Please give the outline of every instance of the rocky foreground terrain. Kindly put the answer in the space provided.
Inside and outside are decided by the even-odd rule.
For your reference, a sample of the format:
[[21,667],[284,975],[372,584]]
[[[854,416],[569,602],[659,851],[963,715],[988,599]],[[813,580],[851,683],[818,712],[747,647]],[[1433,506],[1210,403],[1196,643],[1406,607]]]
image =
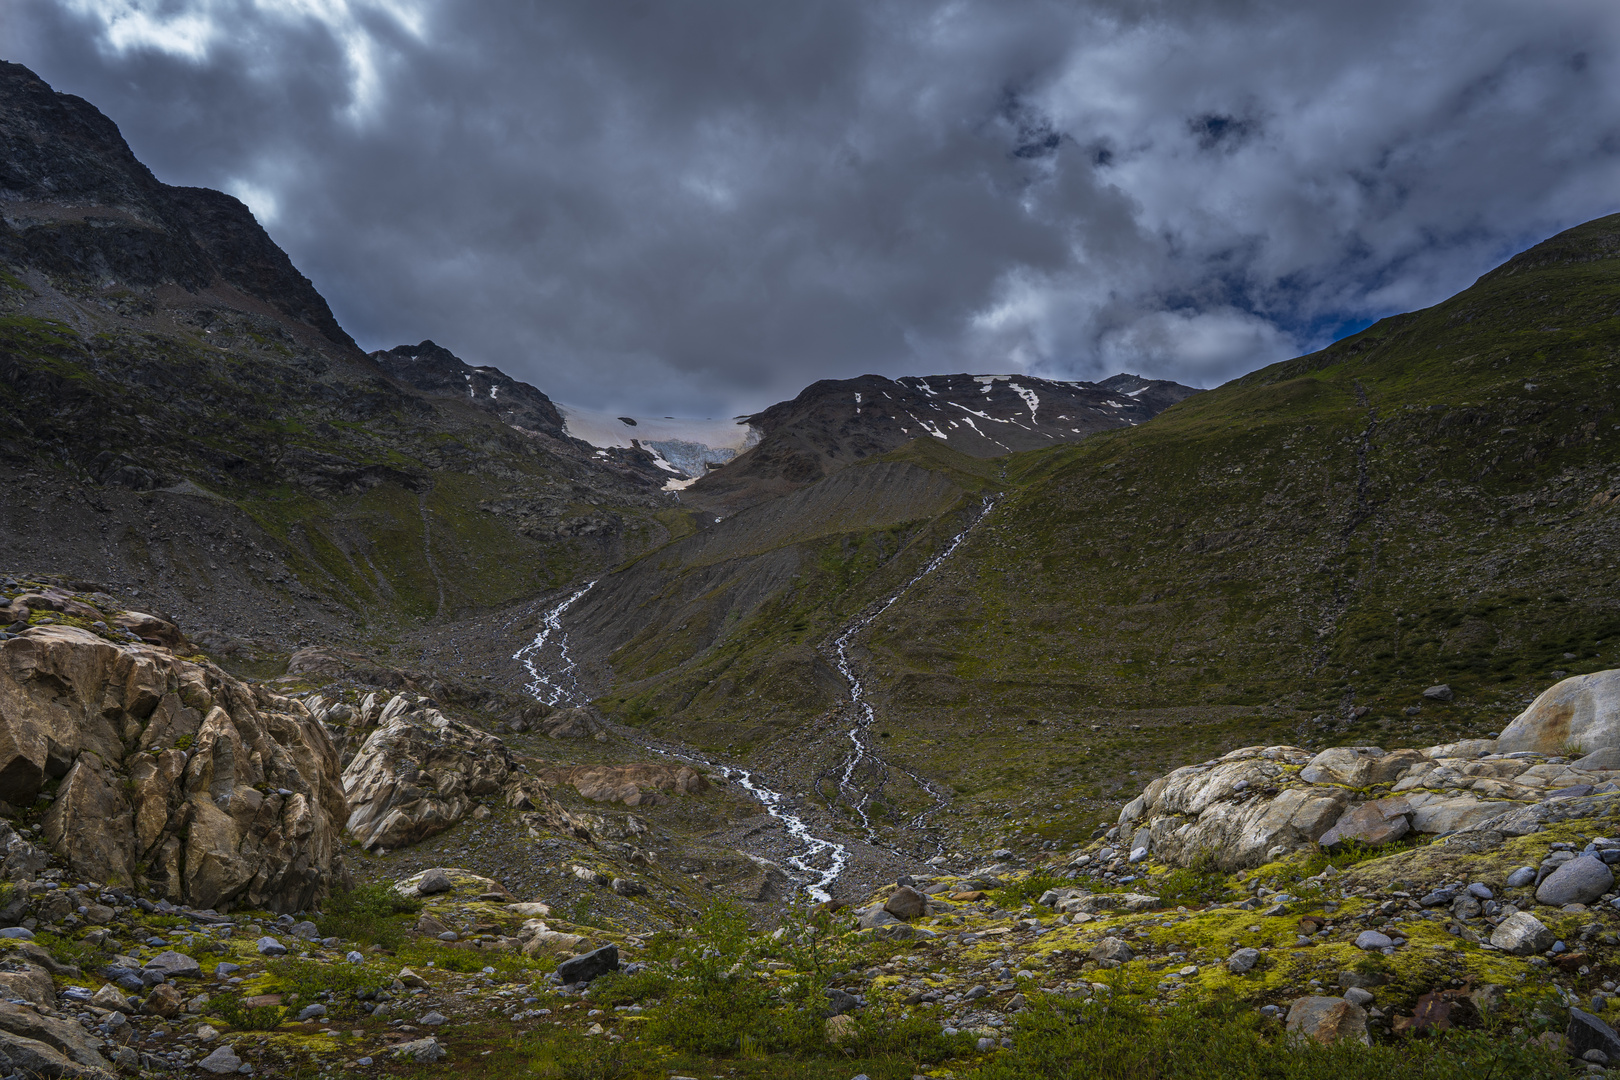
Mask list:
[[0,1065],[16,1076],[197,1075],[778,1076],[867,1077],[1068,1075],[1051,1062],[1133,1064],[1132,1054],[1175,1031],[1246,1044],[1247,1068],[1216,1075],[1309,1075],[1324,1062],[1398,1075],[1463,1075],[1505,1060],[1522,1076],[1562,1076],[1620,1065],[1620,895],[1611,866],[1620,862],[1620,670],[1575,677],[1550,687],[1496,737],[1417,748],[1248,746],[1152,780],[1091,843],[1030,863],[1005,850],[981,867],[940,855],[874,887],[861,904],[796,902],[804,877],[757,853],[747,837],[774,822],[724,771],[648,754],[582,708],[504,719],[356,679],[352,657],[308,649],[271,682],[239,680],[197,654],[180,627],[95,592],[13,580],[0,639]]

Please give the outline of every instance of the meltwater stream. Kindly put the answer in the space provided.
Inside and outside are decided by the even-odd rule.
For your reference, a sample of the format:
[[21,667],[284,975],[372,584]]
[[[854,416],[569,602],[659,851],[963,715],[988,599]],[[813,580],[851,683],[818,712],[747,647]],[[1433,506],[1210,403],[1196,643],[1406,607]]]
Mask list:
[[[943,791],[934,783],[889,762],[867,745],[865,736],[875,719],[875,712],[849,654],[849,647],[855,637],[874,622],[916,584],[941,566],[990,512],[996,502],[992,496],[986,499],[973,519],[935,556],[890,596],[849,624],[833,641],[836,665],[848,684],[855,722],[846,734],[852,747],[841,764],[838,785],[840,794],[849,800],[860,818],[869,840],[877,841],[877,833],[866,812],[870,802],[886,786],[889,769],[901,772],[929,794],[935,803],[913,817],[907,824],[921,827],[928,817],[942,809],[949,802]],[[861,790],[854,785],[855,771],[868,760],[878,768],[879,780],[873,791]],[[852,791],[858,796],[850,800]]]
[[[831,899],[829,888],[848,866],[849,852],[845,845],[814,835],[802,818],[788,810],[786,796],[759,783],[749,770],[717,764],[690,753],[670,750],[640,739],[641,745],[653,752],[709,768],[737,781],[772,817],[782,821],[789,834],[805,848],[787,859],[789,865],[812,879],[804,888],[811,898],[820,903]],[[551,706],[576,704],[580,701],[576,664],[567,647],[567,636],[561,622],[562,615],[595,585],[593,580],[545,612],[541,618],[540,629],[533,640],[512,656],[524,665],[531,678],[526,688],[531,695]],[[555,652],[556,662],[550,672],[541,666],[548,645]],[[826,866],[815,865],[825,859]]]

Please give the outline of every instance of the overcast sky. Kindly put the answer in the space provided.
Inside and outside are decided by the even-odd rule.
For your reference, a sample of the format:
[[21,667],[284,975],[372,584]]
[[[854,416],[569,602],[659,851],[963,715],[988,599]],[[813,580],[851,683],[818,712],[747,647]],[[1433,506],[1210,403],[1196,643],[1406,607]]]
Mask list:
[[273,0],[0,0],[0,52],[105,111],[163,181],[221,188],[242,197],[368,350],[432,338],[473,363],[494,364],[569,403],[699,417],[756,409],[823,377],[963,371],[1093,379],[1124,370],[1205,386],[1320,345],[1379,316],[1440,301],[1524,245],[1620,206],[1620,6],[1609,0],[1283,2],[1106,0],[921,2]]

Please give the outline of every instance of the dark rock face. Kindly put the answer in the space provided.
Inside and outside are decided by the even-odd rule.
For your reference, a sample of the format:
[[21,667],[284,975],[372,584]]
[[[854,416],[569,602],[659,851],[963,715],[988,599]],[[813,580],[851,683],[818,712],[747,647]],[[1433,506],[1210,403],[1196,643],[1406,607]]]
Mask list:
[[958,452],[982,458],[1063,444],[1092,433],[1141,423],[1199,390],[1171,382],[1121,374],[1099,383],[1054,381],[1026,376],[958,374],[894,379],[873,375],[815,382],[796,397],[746,419],[764,433],[756,446],[703,478],[684,495],[687,502],[728,510],[797,488],[862,459],[892,451],[915,439],[937,439]]
[[565,439],[562,417],[550,399],[535,387],[513,379],[494,367],[472,367],[448,350],[427,339],[416,346],[399,346],[391,350],[374,352],[371,356],[385,372],[400,382],[431,395],[455,397],[469,405],[497,416],[507,424]]
[[609,945],[562,962],[557,968],[557,973],[563,984],[589,982],[619,968],[619,958],[617,946]]
[[357,350],[311,282],[300,274],[240,201],[219,191],[163,185],[133,155],[114,123],[81,98],[56,92],[22,65],[0,62],[0,186],[9,196],[0,231],[0,255],[17,264],[35,265],[60,275],[142,286],[173,284],[190,291],[224,284],[267,304],[345,350]]

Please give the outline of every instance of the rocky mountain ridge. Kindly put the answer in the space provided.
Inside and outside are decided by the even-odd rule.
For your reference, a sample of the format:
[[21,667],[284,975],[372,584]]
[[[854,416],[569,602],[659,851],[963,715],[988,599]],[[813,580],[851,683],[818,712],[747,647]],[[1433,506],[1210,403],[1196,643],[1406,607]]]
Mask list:
[[853,379],[817,381],[793,398],[744,419],[761,433],[758,442],[743,454],[707,474],[685,492],[687,501],[704,508],[728,512],[794,490],[855,462],[889,453],[918,438],[932,438],[969,457],[988,458],[1075,441],[1092,433],[1141,423],[1199,391],[1173,382],[1122,374],[1098,383],[1058,381],[1023,375],[955,375],[891,378],[869,375]]

